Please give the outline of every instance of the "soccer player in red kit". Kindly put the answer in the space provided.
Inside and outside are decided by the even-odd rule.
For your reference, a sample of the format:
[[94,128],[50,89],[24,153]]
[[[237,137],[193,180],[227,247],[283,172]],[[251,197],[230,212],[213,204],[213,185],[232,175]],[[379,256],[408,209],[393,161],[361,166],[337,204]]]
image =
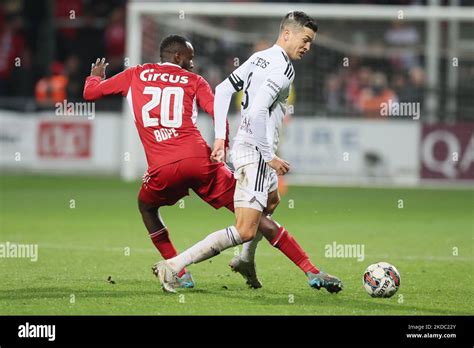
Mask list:
[[[194,52],[192,45],[183,37],[176,35],[170,35],[163,40],[160,46],[161,63],[150,63],[131,67],[108,79],[105,79],[105,69],[107,65],[104,58],[92,65],[91,74],[86,80],[84,90],[84,100],[95,100],[109,94],[121,94],[126,98],[133,113],[138,133],[144,147],[148,165],[138,197],[138,206],[144,223],[154,244],[165,260],[178,255],[159,213],[160,206],[173,205],[180,199],[188,195],[190,188],[205,201],[216,209],[223,207],[233,211],[233,196],[236,182],[232,173],[221,160],[226,156],[222,151],[213,153],[196,127],[197,106],[213,116],[214,95],[207,81],[199,75],[192,73]],[[318,269],[312,264],[304,251],[289,233],[269,216],[276,206],[267,210],[260,221],[259,230],[274,246],[278,248],[304,272],[320,273]],[[233,267],[233,270],[242,274],[250,287],[257,288],[262,287],[256,276],[254,259],[255,250],[250,245],[247,251],[249,257]],[[189,273],[184,268],[178,275],[178,287],[194,287],[194,282]],[[215,129],[216,136],[215,149],[228,138],[228,124],[226,129]],[[324,287],[330,292],[334,291],[330,283],[322,281],[316,288]]]

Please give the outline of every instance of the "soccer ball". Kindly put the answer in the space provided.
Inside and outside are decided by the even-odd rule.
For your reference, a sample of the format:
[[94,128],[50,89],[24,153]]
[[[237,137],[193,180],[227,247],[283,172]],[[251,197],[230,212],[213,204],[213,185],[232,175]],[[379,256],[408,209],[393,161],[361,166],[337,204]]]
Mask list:
[[379,262],[369,266],[364,273],[363,278],[363,286],[371,297],[388,298],[394,295],[397,291],[400,285],[400,274],[394,266],[385,262]]

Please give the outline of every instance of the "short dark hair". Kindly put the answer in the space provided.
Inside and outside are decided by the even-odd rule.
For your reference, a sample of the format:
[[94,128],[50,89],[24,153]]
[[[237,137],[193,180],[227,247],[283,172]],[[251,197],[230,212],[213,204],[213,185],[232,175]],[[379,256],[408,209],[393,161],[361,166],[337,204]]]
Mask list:
[[315,20],[309,16],[304,12],[300,11],[292,11],[285,15],[285,16],[281,22],[280,27],[280,31],[282,31],[287,25],[291,25],[310,28],[312,30],[316,33],[318,31],[318,27]]
[[162,40],[160,44],[160,57],[162,60],[165,56],[169,57],[169,55],[173,55],[178,52],[187,47],[186,42],[188,41],[185,37],[178,35],[169,35]]

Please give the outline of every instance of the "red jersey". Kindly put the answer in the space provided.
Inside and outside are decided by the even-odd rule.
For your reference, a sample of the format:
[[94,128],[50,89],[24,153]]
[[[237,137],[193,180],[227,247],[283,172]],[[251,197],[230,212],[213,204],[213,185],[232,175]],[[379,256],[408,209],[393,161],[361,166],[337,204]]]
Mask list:
[[94,100],[106,95],[120,93],[126,98],[133,113],[137,129],[146,154],[149,175],[153,175],[159,167],[185,158],[196,157],[205,157],[209,158],[211,151],[196,126],[198,106],[212,116],[213,112],[214,96],[210,87],[205,79],[174,64],[168,63],[152,63],[131,67],[108,79],[104,80],[96,76],[87,77],[84,89],[84,100]]

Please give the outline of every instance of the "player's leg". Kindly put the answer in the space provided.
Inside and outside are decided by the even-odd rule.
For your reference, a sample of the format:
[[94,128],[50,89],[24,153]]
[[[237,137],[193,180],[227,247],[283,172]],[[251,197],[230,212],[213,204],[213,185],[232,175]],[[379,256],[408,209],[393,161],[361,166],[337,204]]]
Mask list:
[[[262,218],[258,229],[259,232],[257,233],[255,238],[243,244],[242,251],[240,255],[240,259],[245,262],[254,262],[256,247],[264,235],[269,241],[276,237],[278,230],[279,226],[270,219]],[[267,206],[264,211],[262,216],[264,217],[271,216],[280,202],[280,197],[277,189],[268,194],[268,201]]]
[[[138,199],[138,206],[144,223],[148,231],[151,241],[164,259],[172,258],[178,254],[176,249],[171,241],[167,227],[164,224],[159,212],[159,207],[148,204]],[[183,288],[194,288],[194,281],[190,272],[189,272],[184,268],[178,272],[178,287]]]
[[[159,211],[159,207],[154,205],[148,204],[138,198],[138,206],[142,219],[147,230],[149,234],[151,240],[164,259],[168,259],[177,255],[177,251],[170,239],[168,230],[165,226],[160,215]],[[180,276],[186,271],[182,270]]]
[[[264,226],[272,227],[271,229],[263,227],[261,230],[270,244],[278,249],[299,268],[308,278],[308,282],[310,286],[319,290],[322,287],[326,288],[328,292],[339,292],[342,288],[342,283],[338,278],[321,271],[313,264],[304,250],[292,235],[282,226],[272,219],[271,215],[269,214],[264,217],[261,220]],[[268,210],[273,212],[278,204],[280,199],[279,198],[278,190],[269,193],[269,205]],[[274,225],[278,226],[277,233],[275,233],[275,227]]]
[[242,247],[242,251],[240,254],[233,257],[230,262],[229,265],[232,271],[241,274],[250,288],[257,289],[262,287],[262,283],[260,281],[257,276],[255,258],[256,249],[258,242],[264,237],[260,231],[257,231],[255,237],[251,240],[243,243]]
[[252,239],[255,236],[261,215],[261,211],[255,210],[251,208],[236,208],[236,225],[212,233],[202,240],[173,258],[156,264],[157,273],[164,290],[170,292],[176,292],[174,285],[177,277],[177,271],[192,264],[202,262],[219,254],[224,250],[238,245],[245,241]]
[[251,239],[255,236],[261,215],[261,211],[250,208],[235,208],[236,224],[210,234],[205,238],[177,256],[166,261],[175,273],[185,267],[191,264],[201,262],[219,254],[224,250],[233,247]]
[[[232,172],[227,166],[222,163],[213,163],[208,159],[194,162],[194,166],[201,166],[201,173],[200,177],[193,189],[205,202],[217,209],[224,207],[233,213],[235,212],[234,203],[234,196],[236,181]],[[253,262],[243,262],[238,255],[230,261],[230,265],[233,271],[242,274],[248,285],[253,288],[259,288],[262,286],[256,275],[255,264],[253,263],[254,255],[247,254]],[[262,238],[262,234],[258,230],[255,236],[251,241],[243,243],[243,254],[246,255],[246,250],[250,253],[255,252],[255,248],[247,246],[251,243],[255,243]],[[275,230],[275,236],[278,230],[278,226]]]
[[[239,177],[234,194],[234,204],[235,208],[236,224],[210,234],[204,239],[175,257],[166,261],[157,264],[158,274],[163,287],[165,291],[175,292],[172,284],[177,272],[181,269],[193,263],[198,263],[217,255],[224,250],[243,243],[254,238],[258,228],[261,215],[267,201],[267,191],[263,190],[263,185],[265,173],[261,166],[256,163],[250,163],[237,169],[236,173]],[[255,191],[254,187],[258,187],[260,189]]]
[[[177,190],[177,195],[172,196],[166,193],[156,189],[156,187],[163,186],[158,184],[156,176],[150,177],[147,172],[144,177],[144,181],[138,196],[138,208],[145,226],[149,234],[151,241],[164,259],[168,259],[178,255],[177,251],[170,238],[168,229],[165,225],[160,215],[159,208],[163,205],[172,205],[175,201],[184,196],[184,192]],[[178,271],[178,277],[179,287],[186,288],[194,287],[194,282],[190,273],[185,269]],[[166,173],[166,169],[160,172],[162,178]]]
[[[241,274],[251,288],[258,288],[263,287],[256,274],[255,255],[257,245],[264,235],[269,242],[273,241],[281,231],[281,226],[270,218],[280,202],[278,187],[278,178],[275,172],[269,168],[263,185],[269,190],[265,208],[255,238],[243,243],[241,255],[233,257],[229,264],[232,270]],[[234,212],[234,193],[236,189],[236,181],[232,172],[222,164],[213,163],[206,159],[201,160],[197,159],[191,163],[193,168],[201,167],[198,171],[199,179],[193,189],[203,200],[217,209],[224,206]],[[282,246],[280,250],[297,265],[306,275],[309,271],[316,274],[320,271],[310,262],[306,254],[290,234],[286,233],[278,246]],[[240,193],[235,196],[241,196],[237,205],[247,206],[246,201],[253,200],[254,194],[252,188],[256,188],[253,183],[250,187],[241,187],[244,180],[240,180],[238,189]],[[236,171],[236,177],[242,178],[244,171],[248,177],[252,178],[256,175],[251,164],[244,169]],[[256,180],[250,180],[251,184]],[[260,204],[255,207],[260,208]]]
[[[308,278],[308,282],[311,287],[318,289],[322,287],[326,288],[330,292],[339,292],[342,288],[342,282],[336,277],[321,271],[312,263],[307,254],[292,235],[282,226],[272,219],[271,214],[274,212],[280,201],[278,189],[274,189],[268,196],[268,202],[266,212],[262,217],[260,221],[259,230],[272,245],[278,249],[299,268],[303,271]],[[260,237],[244,243],[241,255],[234,257],[231,261],[230,265],[232,269],[242,274],[252,288],[261,288],[261,282],[257,279],[255,264],[255,253]]]
[[[271,170],[268,177],[269,191],[267,205],[260,220],[258,231],[253,239],[243,243],[242,251],[240,255],[233,257],[229,264],[232,270],[241,274],[251,288],[258,288],[263,287],[257,276],[255,261],[255,254],[257,246],[263,235],[272,245],[278,240],[277,236],[284,231],[282,239],[273,246],[277,247],[307,275],[311,286],[316,285],[314,281],[312,283],[313,276],[320,273],[319,269],[311,263],[307,255],[297,242],[286,229],[273,220],[271,216],[279,204],[280,198],[278,187],[278,176]],[[225,207],[234,213],[234,205],[233,198],[236,185],[236,181],[232,173],[226,166],[213,164],[217,166],[214,171],[209,170],[209,161],[206,165],[206,171],[210,176],[200,180],[200,185],[194,189],[199,196],[215,208]],[[338,281],[336,277],[333,281]],[[211,177],[212,180],[207,179]]]
[[160,232],[162,229],[166,228],[159,212],[159,207],[153,204],[149,204],[143,201],[138,196],[138,208],[140,213],[142,217],[143,222],[148,231],[150,235],[156,232]]
[[257,276],[256,269],[255,256],[256,248],[264,234],[268,240],[272,240],[277,235],[279,227],[276,223],[265,217],[271,215],[279,204],[280,199],[277,188],[277,177],[275,172],[271,168],[267,168],[267,174],[265,177],[265,186],[270,191],[266,202],[266,206],[261,219],[257,234],[256,234],[255,238],[243,244],[241,254],[233,257],[230,262],[229,265],[233,271],[242,274],[248,286],[255,289],[263,287]]

